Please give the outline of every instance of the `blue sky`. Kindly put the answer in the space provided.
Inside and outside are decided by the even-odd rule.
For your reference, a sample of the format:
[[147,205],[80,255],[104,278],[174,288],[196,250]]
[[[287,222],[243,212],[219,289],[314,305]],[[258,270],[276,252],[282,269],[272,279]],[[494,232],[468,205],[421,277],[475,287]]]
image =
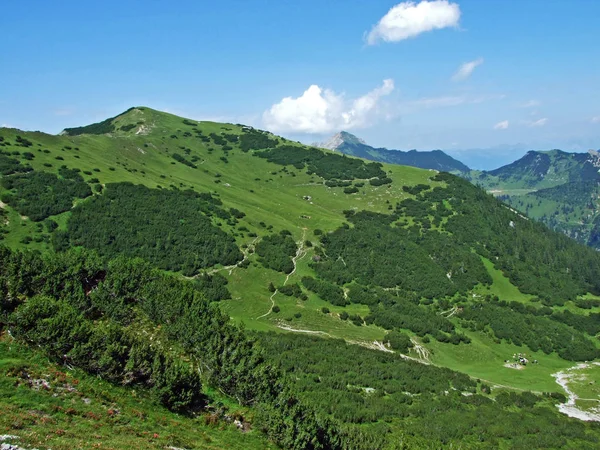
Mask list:
[[66,127],[98,121],[136,105],[144,105],[193,118],[249,123],[309,143],[345,128],[376,146],[400,149],[445,149],[468,163],[478,160],[477,165],[493,164],[520,156],[524,150],[558,148],[575,151],[600,148],[600,52],[598,47],[600,0],[441,0],[426,2],[335,0],[243,0],[162,2],[154,1],[53,2],[24,0],[4,3],[0,23],[0,124],[55,133]]

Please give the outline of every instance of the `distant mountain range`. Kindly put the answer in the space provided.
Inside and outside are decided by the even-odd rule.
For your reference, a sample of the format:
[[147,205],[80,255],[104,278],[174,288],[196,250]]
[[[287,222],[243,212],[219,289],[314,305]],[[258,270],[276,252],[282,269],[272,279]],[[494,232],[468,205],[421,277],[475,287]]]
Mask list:
[[464,164],[440,150],[424,151],[417,151],[415,150],[405,151],[382,148],[376,148],[369,145],[361,139],[347,132],[343,131],[334,135],[327,141],[316,145],[322,148],[341,152],[345,154],[375,161],[416,167],[426,169],[433,169],[463,175],[469,173],[470,169]]
[[579,241],[600,250],[600,152],[591,150],[586,153],[570,153],[559,150],[545,151],[531,151],[515,162],[488,172],[470,172],[470,180],[498,196],[517,209],[555,229],[562,232]]
[[483,171],[472,170],[466,165],[441,150],[425,151],[403,151],[372,147],[363,140],[343,130],[317,146],[349,155],[376,161],[449,172],[459,175],[484,188],[534,219],[540,220],[553,229],[560,231],[581,242],[600,250],[600,153],[594,150],[584,153],[570,153],[559,150],[543,151],[529,151],[521,158],[511,163],[493,170]]
[[550,151],[530,151],[517,161],[494,170],[483,172],[482,181],[488,185],[499,184],[505,185],[510,184],[517,184],[524,188],[544,189],[562,185],[566,183],[578,183],[590,181],[595,181],[599,179],[600,155],[597,151],[591,150],[586,153],[570,153],[558,150]]

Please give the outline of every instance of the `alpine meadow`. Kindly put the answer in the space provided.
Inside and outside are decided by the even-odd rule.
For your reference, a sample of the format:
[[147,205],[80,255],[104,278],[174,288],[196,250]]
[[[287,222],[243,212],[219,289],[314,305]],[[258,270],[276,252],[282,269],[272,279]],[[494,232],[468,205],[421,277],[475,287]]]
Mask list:
[[[152,418],[134,421],[123,396],[134,410],[152,409],[150,402],[179,415],[158,423],[156,444],[212,448],[196,436],[178,437],[177,426],[193,428],[195,423],[214,424],[201,434],[235,447],[235,426],[256,437],[256,448],[274,444],[285,448],[403,448],[457,445],[466,448],[596,446],[599,435],[595,424],[571,419],[555,408],[580,388],[585,393],[594,385],[570,381],[567,393],[555,382],[556,373],[582,370],[600,355],[595,336],[600,330],[600,254],[523,216],[460,177],[428,170],[370,162],[303,145],[247,126],[195,121],[138,106],[102,123],[67,130],[59,136],[2,129],[2,202],[4,212],[2,266],[3,376],[7,387],[8,429],[18,422],[32,444],[72,449],[88,428],[96,426],[97,403],[120,412],[96,432],[96,441],[115,446],[114,426],[151,446],[138,427],[150,427]],[[87,404],[70,376],[106,380],[101,396]],[[24,344],[48,359],[33,365],[11,347]],[[571,405],[583,414],[594,415],[593,390]],[[33,388],[45,407],[35,417],[27,412]],[[79,372],[57,381],[44,372],[61,373],[67,368]],[[59,425],[64,434],[47,434]]]
[[436,450],[600,449],[600,156],[599,63],[594,57],[600,3],[583,0],[530,1],[412,0],[265,2],[258,0],[212,2],[48,2],[25,0],[6,5],[0,19],[0,238],[0,450],[144,449],[191,450]]

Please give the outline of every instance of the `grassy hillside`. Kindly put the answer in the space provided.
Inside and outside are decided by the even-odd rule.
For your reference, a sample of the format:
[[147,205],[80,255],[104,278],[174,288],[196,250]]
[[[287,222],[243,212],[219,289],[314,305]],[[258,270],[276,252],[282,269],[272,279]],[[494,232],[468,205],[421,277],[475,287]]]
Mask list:
[[2,442],[27,448],[37,447],[58,449],[89,448],[129,448],[152,449],[170,447],[205,449],[256,449],[277,448],[256,431],[241,433],[232,421],[247,414],[247,409],[236,407],[229,411],[217,404],[212,406],[213,414],[196,418],[179,415],[158,406],[142,392],[116,386],[91,376],[80,370],[73,371],[61,366],[52,364],[37,352],[17,343],[10,336],[4,335],[0,339],[0,406],[3,412],[0,418],[0,425],[3,435]]
[[[401,436],[416,446],[457,444],[476,447],[476,437],[463,429],[448,429],[451,415],[439,415],[440,433],[428,440],[422,412],[451,389],[460,394],[447,400],[448,409],[476,411],[481,405],[464,406],[460,393],[492,399],[504,391],[535,391],[546,421],[535,424],[543,429],[551,428],[550,422],[560,423],[554,442],[585,447],[597,438],[593,427],[574,425],[556,410],[547,392],[565,393],[552,376],[582,361],[597,360],[600,306],[600,255],[524,217],[474,186],[448,174],[402,166],[374,163],[304,146],[242,125],[193,121],[140,106],[99,124],[67,130],[59,136],[0,128],[0,194],[3,244],[14,250],[40,250],[43,255],[69,255],[69,248],[94,250],[100,255],[89,264],[98,268],[99,287],[109,283],[100,267],[121,256],[143,258],[162,270],[188,280],[195,289],[243,328],[262,333],[252,334],[265,350],[265,360],[288,373],[291,369],[273,336],[286,336],[288,349],[315,346],[296,362],[309,382],[297,384],[298,397],[314,410],[320,427],[329,419],[348,443],[364,440],[362,449],[391,443]],[[144,319],[165,332],[176,351],[168,357],[203,361],[204,355],[180,337],[193,331],[161,310],[171,303],[158,286],[140,293],[138,283],[110,284],[121,304],[86,286],[86,275],[81,292],[65,307],[59,289],[38,284],[9,298],[3,325],[28,328],[17,313],[29,312],[25,299],[52,292],[56,299],[34,300],[54,311],[68,311],[92,322],[101,316],[128,336],[140,302]],[[400,379],[402,357],[426,371],[422,379],[440,380],[447,376],[437,368],[449,368],[460,383],[424,394],[421,384],[402,388],[416,397],[412,408],[398,406],[408,400],[392,395],[391,386],[356,386],[356,375],[349,372],[337,381],[331,378],[336,367],[312,363],[311,355],[329,351],[318,342],[327,342],[349,358],[378,359]],[[202,384],[261,412],[259,423],[271,439],[287,448],[302,445],[301,432],[288,442],[287,431],[275,431],[278,414],[293,414],[244,400],[246,381],[267,370],[261,358],[248,356],[251,369],[237,360],[220,361],[207,359],[212,372],[231,366],[245,374],[238,378],[202,376]],[[382,408],[389,401],[396,413],[382,443],[373,444],[385,417],[357,412]],[[509,437],[494,432],[485,445],[510,448]],[[505,424],[517,418],[490,405],[485,414],[500,415]],[[327,379],[329,410],[318,401]],[[260,391],[262,405],[271,405],[275,394]],[[578,427],[577,437],[565,435],[562,426]],[[535,414],[528,410],[524,423],[534,426]],[[590,366],[588,380],[598,379],[597,366]],[[525,354],[529,364],[519,364],[514,355]],[[471,430],[482,425],[473,413]],[[135,269],[131,280],[147,280]],[[61,271],[47,269],[49,281]],[[418,431],[411,439],[404,434],[413,427]],[[590,410],[594,403],[580,403],[581,409]],[[9,294],[16,282],[6,284]],[[307,339],[309,334],[327,341]]]

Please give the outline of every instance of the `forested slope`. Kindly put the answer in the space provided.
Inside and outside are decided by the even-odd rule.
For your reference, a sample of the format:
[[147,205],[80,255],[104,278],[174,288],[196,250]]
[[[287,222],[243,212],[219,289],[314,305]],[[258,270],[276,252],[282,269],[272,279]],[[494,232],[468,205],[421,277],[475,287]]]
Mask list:
[[[370,162],[294,143],[262,131],[240,125],[196,122],[139,106],[107,121],[54,136],[1,128],[0,159],[3,245],[0,292],[3,331],[49,356],[52,361],[146,393],[152,401],[181,414],[204,417],[223,396],[244,409],[251,427],[284,448],[437,448],[451,443],[463,448],[560,447],[594,448],[600,435],[594,424],[579,423],[560,414],[553,405],[566,399],[551,374],[599,357],[597,335],[600,329],[600,255],[526,217],[474,185],[449,174]],[[535,440],[532,430],[541,430],[547,438]],[[588,386],[585,399],[599,395]],[[584,411],[591,403],[577,403]]]
[[591,150],[586,153],[569,153],[558,150],[546,152],[530,151],[522,158],[513,163],[495,170],[478,174],[472,177],[472,181],[483,186],[517,209],[557,231],[561,232],[582,243],[598,249],[598,230],[595,225],[600,209],[599,195],[600,191],[600,159],[598,152]]

